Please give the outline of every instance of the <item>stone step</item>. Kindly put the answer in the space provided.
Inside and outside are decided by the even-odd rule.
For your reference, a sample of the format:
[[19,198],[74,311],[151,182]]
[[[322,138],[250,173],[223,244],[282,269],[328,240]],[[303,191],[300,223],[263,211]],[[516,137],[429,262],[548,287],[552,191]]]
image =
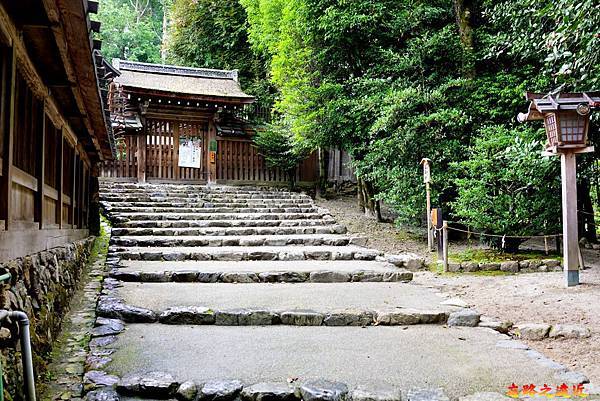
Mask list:
[[216,202],[220,201],[224,202],[234,200],[308,200],[312,199],[306,195],[290,194],[270,194],[266,193],[248,194],[212,194],[190,193],[177,193],[173,192],[161,193],[146,193],[142,192],[138,193],[122,192],[124,193],[114,192],[102,192],[99,199],[108,201],[118,199],[122,201],[141,200],[192,200],[199,199]]
[[189,213],[193,214],[204,213],[316,213],[320,211],[320,208],[314,207],[299,207],[295,206],[283,208],[284,207],[263,207],[259,208],[249,207],[215,207],[211,205],[207,206],[187,207],[162,207],[158,206],[148,207],[116,207],[111,205],[105,209],[111,213],[119,214],[124,213],[173,213],[178,214]]
[[207,282],[211,283],[222,282],[252,283],[259,282],[329,282],[333,283],[350,282],[371,282],[408,281],[412,280],[413,273],[405,269],[400,269],[389,263],[370,261],[245,261],[175,261],[171,262],[161,261],[138,261],[122,260],[113,265],[110,276],[121,281],[144,282]]
[[212,203],[200,201],[194,201],[170,202],[164,201],[142,202],[128,202],[111,200],[101,202],[105,205],[113,208],[122,207],[248,207],[259,208],[282,207],[312,207],[313,205],[312,200],[271,200],[236,200],[229,202]]
[[[420,325],[404,327],[300,327],[282,326],[260,327],[191,326],[154,324],[132,324],[107,347],[115,350],[107,367],[108,372],[121,377],[158,371],[171,373],[179,383],[190,380],[200,384],[216,379],[236,379],[248,385],[264,382],[287,383],[287,379],[302,384],[311,380],[326,379],[343,383],[352,389],[365,385],[371,388],[395,386],[402,392],[401,400],[443,400],[447,398],[414,398],[408,394],[415,389],[442,387],[450,399],[455,400],[466,395],[484,391],[506,394],[506,387],[517,380],[521,383],[556,383],[556,370],[538,363],[527,349],[502,348],[496,345],[501,341],[507,342],[506,337],[490,330],[467,328],[449,328],[433,325]],[[396,398],[359,398],[391,401]],[[469,398],[482,401],[493,398]],[[325,399],[313,397],[309,400]]]
[[169,324],[265,325],[284,324],[301,326],[308,325],[348,326],[434,324],[445,324],[450,313],[460,309],[445,306],[441,304],[445,299],[420,286],[397,282],[359,282],[355,283],[296,283],[238,285],[231,283],[208,284],[204,283],[123,283],[101,300],[98,309],[101,316],[136,321],[135,315],[123,314],[124,308],[130,308],[131,313],[141,309],[137,318]]
[[218,227],[226,228],[229,227],[234,227],[238,228],[243,227],[320,227],[336,224],[333,219],[309,220],[277,220],[273,219],[269,220],[174,220],[135,220],[113,219],[114,226],[118,228],[195,228]]
[[167,184],[155,185],[146,185],[126,187],[122,186],[112,186],[100,185],[100,189],[104,192],[129,192],[146,193],[150,192],[163,193],[168,192],[185,193],[226,194],[236,193],[255,194],[283,194],[306,195],[298,192],[293,192],[285,189],[267,188],[237,187],[212,186],[200,185],[171,185]]
[[[242,220],[318,220],[323,219],[326,214],[322,213],[162,213],[140,212],[133,212],[131,213],[115,213],[111,216],[119,223],[127,221],[150,220]],[[331,218],[327,220],[330,223],[334,220]]]
[[192,228],[188,227],[182,228],[112,228],[112,236],[147,236],[151,235],[158,236],[227,236],[250,235],[284,235],[307,234],[345,234],[347,230],[343,225],[328,225],[326,226],[311,226],[279,227],[258,226],[256,227],[222,227]]
[[371,249],[355,246],[293,246],[281,247],[275,246],[253,247],[232,246],[210,247],[154,247],[150,248],[140,247],[128,247],[110,246],[111,256],[116,256],[122,259],[153,261],[162,261],[196,260],[205,261],[213,260],[228,261],[259,260],[374,260],[383,253]]
[[252,247],[273,246],[280,247],[292,245],[331,246],[342,246],[351,245],[366,246],[367,238],[349,235],[331,234],[298,234],[294,235],[262,235],[220,236],[113,236],[110,242],[116,246],[133,247],[212,247],[235,246],[245,246]]

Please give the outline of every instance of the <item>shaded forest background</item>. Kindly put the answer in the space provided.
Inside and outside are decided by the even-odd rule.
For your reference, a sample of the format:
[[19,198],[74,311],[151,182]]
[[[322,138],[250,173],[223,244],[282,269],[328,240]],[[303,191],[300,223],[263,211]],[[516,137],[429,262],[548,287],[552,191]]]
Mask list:
[[[322,168],[326,162],[323,150],[334,145],[351,153],[358,178],[361,207],[377,217],[379,200],[394,208],[401,223],[424,224],[424,190],[419,162],[424,156],[432,160],[434,206],[441,206],[449,219],[461,222],[475,230],[494,234],[527,235],[560,233],[560,167],[557,159],[540,157],[546,137],[540,124],[517,125],[515,116],[526,109],[524,91],[588,91],[600,89],[600,6],[596,0],[369,0],[101,0],[99,17],[102,23],[103,52],[105,57],[213,68],[239,69],[242,88],[257,97],[258,104],[272,109],[273,119],[258,136],[257,143],[272,163],[286,163],[303,157],[310,151],[320,151]],[[597,154],[578,157],[578,183],[581,235],[595,241],[594,207],[600,205]],[[598,116],[590,127],[590,141],[599,147]]]

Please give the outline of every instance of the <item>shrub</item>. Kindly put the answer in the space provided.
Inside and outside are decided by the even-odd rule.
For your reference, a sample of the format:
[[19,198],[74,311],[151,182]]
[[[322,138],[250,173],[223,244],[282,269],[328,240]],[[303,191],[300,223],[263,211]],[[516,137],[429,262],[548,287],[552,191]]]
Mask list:
[[[560,230],[560,215],[561,207],[559,162],[554,158],[542,157],[541,132],[528,128],[510,129],[500,126],[492,126],[482,129],[481,135],[475,142],[464,161],[453,163],[452,167],[456,169],[458,198],[452,204],[455,216],[475,231],[491,234],[519,236],[526,236],[555,233]],[[520,239],[483,237],[494,247],[514,252],[524,240]]]

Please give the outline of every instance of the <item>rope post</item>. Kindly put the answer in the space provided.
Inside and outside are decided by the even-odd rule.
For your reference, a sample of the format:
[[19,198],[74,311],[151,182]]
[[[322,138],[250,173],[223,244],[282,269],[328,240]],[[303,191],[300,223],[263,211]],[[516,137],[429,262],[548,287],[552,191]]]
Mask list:
[[442,229],[442,235],[443,255],[443,270],[444,272],[448,272],[448,222],[444,220],[443,222]]

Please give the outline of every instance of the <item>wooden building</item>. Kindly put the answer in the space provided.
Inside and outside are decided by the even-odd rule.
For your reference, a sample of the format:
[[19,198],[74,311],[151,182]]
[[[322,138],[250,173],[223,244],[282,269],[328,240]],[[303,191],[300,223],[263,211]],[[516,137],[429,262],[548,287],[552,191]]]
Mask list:
[[27,255],[87,237],[93,184],[99,162],[113,158],[113,148],[111,132],[103,101],[107,95],[102,81],[106,73],[97,50],[100,44],[91,37],[99,28],[99,23],[90,21],[89,14],[97,11],[98,2],[85,0],[0,0],[0,262]]
[[[282,171],[269,168],[251,140],[255,130],[247,117],[255,99],[243,92],[238,81],[237,71],[218,70],[143,63],[119,60],[114,60],[112,73],[114,78],[110,86],[109,97],[112,124],[116,137],[117,156],[115,160],[104,162],[102,169],[102,177],[119,180],[156,181],[171,181],[205,183],[249,184],[253,183],[286,184],[288,179]],[[298,166],[295,180],[301,183],[313,183],[317,181],[318,169],[316,156],[314,154]]]

